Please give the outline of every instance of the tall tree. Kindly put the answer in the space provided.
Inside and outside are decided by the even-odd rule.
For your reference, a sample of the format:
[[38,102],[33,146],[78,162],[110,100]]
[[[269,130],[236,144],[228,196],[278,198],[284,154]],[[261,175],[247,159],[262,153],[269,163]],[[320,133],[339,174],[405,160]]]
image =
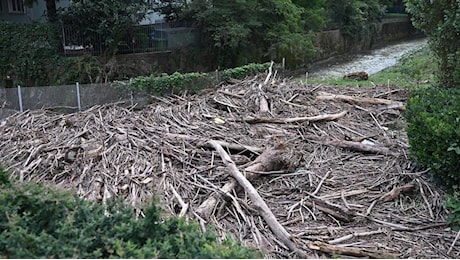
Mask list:
[[241,65],[250,62],[260,62],[272,59],[280,61],[284,56],[288,63],[292,64],[304,61],[313,54],[312,35],[305,32],[302,18],[303,8],[294,4],[291,0],[195,0],[186,5],[179,18],[188,19],[190,23],[200,30],[201,42],[216,59],[217,65],[226,67]]
[[137,39],[133,38],[129,39],[132,26],[136,24],[144,18],[150,7],[150,4],[143,0],[73,0],[70,6],[62,11],[59,16],[65,27],[70,27],[78,37],[80,42],[77,44],[90,45],[96,48],[98,47],[103,50],[106,55],[112,55],[118,52],[118,46],[122,44],[128,45]]
[[406,9],[412,16],[412,21],[415,27],[422,30],[429,38],[430,47],[439,58],[439,77],[442,85],[446,87],[460,87],[460,9],[460,0],[439,0],[435,1],[419,0],[405,0],[406,5]]
[[[42,0],[46,2],[46,13],[49,22],[53,23],[58,21],[57,14],[56,1],[60,1],[58,0]],[[24,0],[24,4],[29,7],[32,7],[34,3],[36,3],[39,1],[37,0]]]

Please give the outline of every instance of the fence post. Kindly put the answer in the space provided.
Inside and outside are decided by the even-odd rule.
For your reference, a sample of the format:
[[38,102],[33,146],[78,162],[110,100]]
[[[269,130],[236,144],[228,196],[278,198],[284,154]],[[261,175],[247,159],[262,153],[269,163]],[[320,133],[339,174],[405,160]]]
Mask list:
[[[130,98],[131,106],[134,106],[134,101],[133,92],[134,91],[130,90]],[[130,78],[130,88],[132,83],[132,78]]]
[[131,89],[130,94],[130,98],[131,106],[134,106],[134,101],[133,92]]
[[21,92],[21,87],[22,86],[18,85],[18,97],[20,112],[23,112],[22,95]]
[[77,98],[78,111],[81,112],[81,104],[80,95],[80,91],[79,82],[76,82],[76,86]]

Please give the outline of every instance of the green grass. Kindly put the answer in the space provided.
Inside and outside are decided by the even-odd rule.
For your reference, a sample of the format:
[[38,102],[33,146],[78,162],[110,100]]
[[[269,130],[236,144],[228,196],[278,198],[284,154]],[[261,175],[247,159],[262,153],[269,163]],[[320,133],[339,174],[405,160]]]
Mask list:
[[[395,85],[400,87],[409,89],[429,86],[436,81],[436,59],[430,50],[428,46],[427,46],[419,50],[409,53],[402,57],[397,65],[388,68],[376,74],[370,75],[368,80],[364,81],[353,80],[349,80],[341,78],[309,78],[307,81],[308,84],[322,84],[344,86],[350,86],[371,87],[377,85]],[[305,79],[301,80],[305,83]]]

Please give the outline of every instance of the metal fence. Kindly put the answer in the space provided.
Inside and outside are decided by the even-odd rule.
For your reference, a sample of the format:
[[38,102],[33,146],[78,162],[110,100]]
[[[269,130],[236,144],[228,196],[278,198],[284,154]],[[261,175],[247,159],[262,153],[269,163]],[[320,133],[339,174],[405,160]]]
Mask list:
[[[123,54],[132,53],[168,51],[192,45],[197,42],[197,35],[195,29],[187,27],[185,24],[174,23],[154,23],[156,24],[141,25],[133,26],[129,29],[124,38],[117,43],[117,53]],[[63,54],[67,56],[83,55],[84,54],[99,55],[103,53],[109,45],[104,38],[95,33],[89,34],[90,33],[83,34],[71,26],[63,25],[62,28]]]
[[11,110],[21,111],[39,109],[48,109],[64,113],[80,111],[88,109],[96,105],[100,105],[112,103],[116,103],[120,105],[133,106],[135,105],[140,106],[148,105],[151,101],[151,96],[145,93],[125,90],[114,88],[107,84],[79,84],[78,82],[73,85],[52,86],[30,87],[24,87],[18,86],[14,88],[4,88],[4,95],[3,108]]

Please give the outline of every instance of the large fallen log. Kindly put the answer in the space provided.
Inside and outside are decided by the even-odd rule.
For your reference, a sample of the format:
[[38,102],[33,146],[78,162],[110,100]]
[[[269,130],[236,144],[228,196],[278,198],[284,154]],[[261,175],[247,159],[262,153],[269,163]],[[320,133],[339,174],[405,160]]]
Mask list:
[[306,117],[284,118],[279,118],[257,117],[245,117],[244,121],[251,124],[264,123],[277,123],[281,124],[288,123],[299,123],[309,121],[309,122],[322,121],[330,121],[338,119],[344,116],[347,112],[348,111],[342,111],[342,112],[334,114],[328,114]]
[[398,258],[399,256],[398,254],[394,254],[390,253],[374,251],[367,248],[350,247],[333,245],[318,241],[309,244],[308,247],[313,250],[321,251],[327,253],[335,255],[344,255],[357,257],[374,258],[382,258],[389,259]]
[[327,138],[310,135],[304,137],[306,138],[306,139],[318,142],[319,143],[327,145],[331,145],[349,149],[350,150],[367,153],[371,153],[387,155],[393,155],[395,156],[399,154],[393,152],[388,148],[383,146],[377,145],[371,145],[360,142],[349,141],[345,140],[332,140]]
[[277,238],[292,251],[302,258],[307,258],[308,255],[304,251],[300,250],[292,240],[290,235],[287,231],[278,221],[268,206],[256,190],[249,181],[238,169],[236,165],[225,151],[220,144],[212,140],[208,142],[216,149],[216,150],[220,155],[223,161],[230,173],[245,190],[253,203],[254,207],[258,210],[259,213],[267,223],[270,228]]
[[[280,170],[285,164],[285,155],[288,151],[284,145],[277,145],[276,147],[268,149],[263,152],[248,166],[243,170],[247,173],[245,177],[249,180],[253,180],[260,175],[253,172],[267,172]],[[196,213],[205,219],[208,219],[218,202],[222,199],[222,195],[230,194],[230,193],[237,185],[236,179],[231,178],[221,189],[220,187],[219,193],[216,193],[203,202],[196,210]],[[221,142],[215,140],[207,143],[210,145],[214,144],[218,144],[222,146]]]
[[351,103],[360,103],[377,105],[382,104],[387,105],[391,105],[398,104],[398,105],[394,107],[400,109],[406,109],[402,106],[400,106],[401,102],[399,101],[395,101],[386,99],[376,98],[362,97],[354,96],[350,96],[338,94],[333,94],[325,92],[319,92],[319,95],[315,98],[318,100],[336,100],[343,101]]

